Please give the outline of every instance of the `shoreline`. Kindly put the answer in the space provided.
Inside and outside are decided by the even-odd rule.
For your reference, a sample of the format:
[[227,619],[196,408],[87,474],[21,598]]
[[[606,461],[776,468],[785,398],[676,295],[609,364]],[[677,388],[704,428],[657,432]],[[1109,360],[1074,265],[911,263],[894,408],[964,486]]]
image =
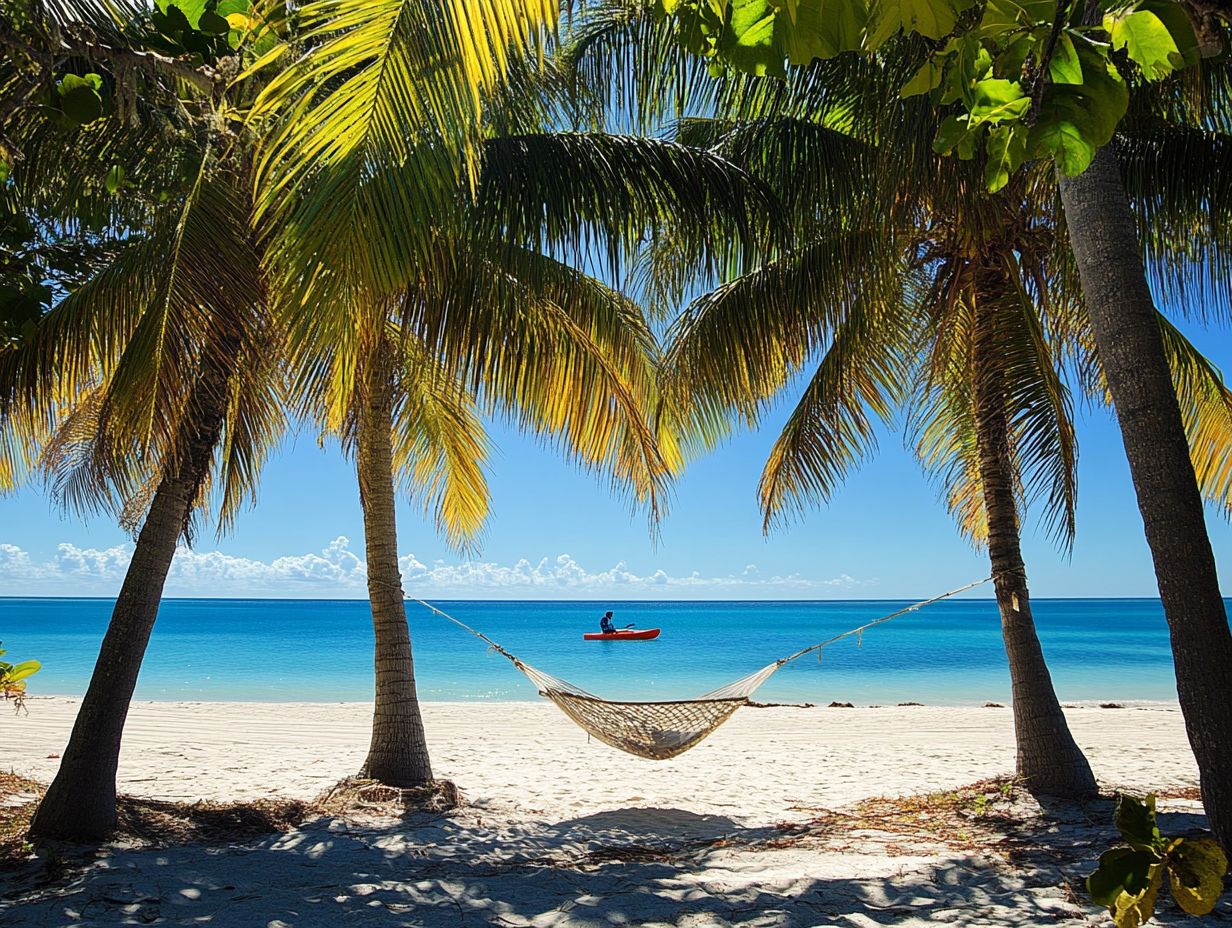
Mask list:
[[[700,815],[722,814],[749,825],[791,820],[875,796],[894,796],[948,789],[1013,772],[1015,752],[1010,708],[911,706],[872,708],[744,708],[693,750],[669,761],[647,761],[594,742],[548,702],[501,702],[428,702],[421,705],[436,776],[455,781],[472,806],[512,814],[589,814],[631,805],[686,809]],[[120,763],[119,789],[135,796],[182,801],[312,798],[360,768],[368,745],[371,703],[276,703],[137,700],[131,707]],[[1168,703],[1126,704],[1128,711],[1071,708],[1066,715],[1102,786],[1139,791],[1197,786],[1197,774],[1178,707]],[[0,767],[46,782],[53,778],[80,699],[41,696],[28,699],[28,714],[0,713]]]
[[[763,701],[753,698],[747,708],[868,709],[872,710],[919,707],[936,709],[1009,708],[1008,697],[960,701],[916,701],[876,703],[852,702],[839,697],[831,703],[806,701]],[[273,706],[371,706],[373,699],[251,699],[161,697],[135,696],[131,703],[187,705],[237,706],[246,705]],[[1144,699],[1114,696],[1109,698],[1062,700],[1063,709],[1148,709],[1163,708],[1180,709],[1178,700]],[[474,697],[461,699],[434,699],[420,696],[420,705],[469,707],[511,705],[533,705],[546,704],[543,698]],[[40,693],[26,695],[25,702],[31,708],[42,701],[82,700],[84,693]]]

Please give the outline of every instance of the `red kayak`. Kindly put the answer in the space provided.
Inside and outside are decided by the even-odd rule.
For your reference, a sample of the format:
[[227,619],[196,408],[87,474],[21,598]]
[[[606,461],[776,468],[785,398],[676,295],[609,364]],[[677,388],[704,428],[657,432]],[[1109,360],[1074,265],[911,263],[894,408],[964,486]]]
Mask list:
[[652,640],[658,637],[660,633],[659,628],[641,630],[635,629],[620,630],[609,633],[584,633],[583,638],[587,640]]

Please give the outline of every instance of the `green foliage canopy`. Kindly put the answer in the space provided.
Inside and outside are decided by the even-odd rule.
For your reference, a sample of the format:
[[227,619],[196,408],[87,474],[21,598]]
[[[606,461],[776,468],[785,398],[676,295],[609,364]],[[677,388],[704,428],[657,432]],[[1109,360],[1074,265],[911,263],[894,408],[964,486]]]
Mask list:
[[1128,109],[1128,79],[1159,80],[1196,63],[1207,43],[1200,40],[1211,24],[1192,22],[1184,7],[1170,0],[1101,0],[1090,10],[1078,0],[679,0],[656,0],[656,12],[672,24],[681,46],[707,59],[715,70],[727,68],[757,75],[784,76],[788,65],[802,66],[846,52],[876,54],[891,41],[913,41],[922,61],[900,90],[904,97],[928,94],[933,102],[950,110],[933,141],[937,151],[970,160],[981,151],[988,161],[984,179],[992,192],[1003,188],[1017,167],[1030,159],[1051,159],[1067,176],[1084,172],[1098,148],[1107,143]]

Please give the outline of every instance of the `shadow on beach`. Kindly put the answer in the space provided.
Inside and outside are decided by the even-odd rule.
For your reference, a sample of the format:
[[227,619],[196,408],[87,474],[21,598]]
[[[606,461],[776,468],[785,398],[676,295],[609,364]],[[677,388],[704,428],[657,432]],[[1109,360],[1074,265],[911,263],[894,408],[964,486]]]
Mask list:
[[[507,820],[471,809],[448,815],[410,814],[400,819],[321,818],[257,843],[137,849],[113,848],[50,884],[31,871],[0,884],[0,922],[11,928],[55,928],[72,925],[160,924],[295,928],[357,924],[380,926],[651,926],[781,928],[812,926],[1038,926],[1058,923],[1108,924],[1107,916],[1076,893],[1099,853],[1113,842],[1110,802],[1053,806],[988,846],[963,852],[911,836],[822,819],[812,825],[744,828],[724,817],[680,810],[630,807],[557,822]],[[1160,815],[1163,830],[1183,834],[1203,827],[1202,815],[1175,811]],[[1196,924],[1165,902],[1157,915],[1159,924]],[[1232,907],[1226,902],[1201,924],[1232,923]]]

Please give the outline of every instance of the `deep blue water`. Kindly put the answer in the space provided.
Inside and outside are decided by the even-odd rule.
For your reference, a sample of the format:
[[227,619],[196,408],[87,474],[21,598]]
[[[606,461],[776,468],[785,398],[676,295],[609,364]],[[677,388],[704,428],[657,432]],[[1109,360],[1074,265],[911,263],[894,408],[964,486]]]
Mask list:
[[[530,663],[606,697],[655,699],[693,696],[729,682],[799,648],[897,609],[905,603],[877,601],[775,602],[466,602],[438,602],[439,606],[481,630]],[[365,601],[183,600],[164,601],[137,687],[139,699],[344,701],[371,699],[371,621]],[[975,703],[1009,698],[1009,682],[993,601],[948,600],[866,632],[860,647],[853,638],[827,648],[821,664],[811,655],[783,668],[756,696],[762,701]],[[1175,696],[1169,644],[1161,605],[1157,600],[1034,600],[1036,623],[1061,699],[1174,700]],[[29,681],[32,694],[83,693],[113,604],[110,599],[0,599],[0,637],[11,661],[39,657],[45,669]],[[420,695],[427,700],[534,700],[535,689],[502,658],[450,623],[408,602]],[[617,626],[663,627],[661,638],[651,642],[583,642],[582,631],[597,630],[598,618],[606,608],[614,609]]]

